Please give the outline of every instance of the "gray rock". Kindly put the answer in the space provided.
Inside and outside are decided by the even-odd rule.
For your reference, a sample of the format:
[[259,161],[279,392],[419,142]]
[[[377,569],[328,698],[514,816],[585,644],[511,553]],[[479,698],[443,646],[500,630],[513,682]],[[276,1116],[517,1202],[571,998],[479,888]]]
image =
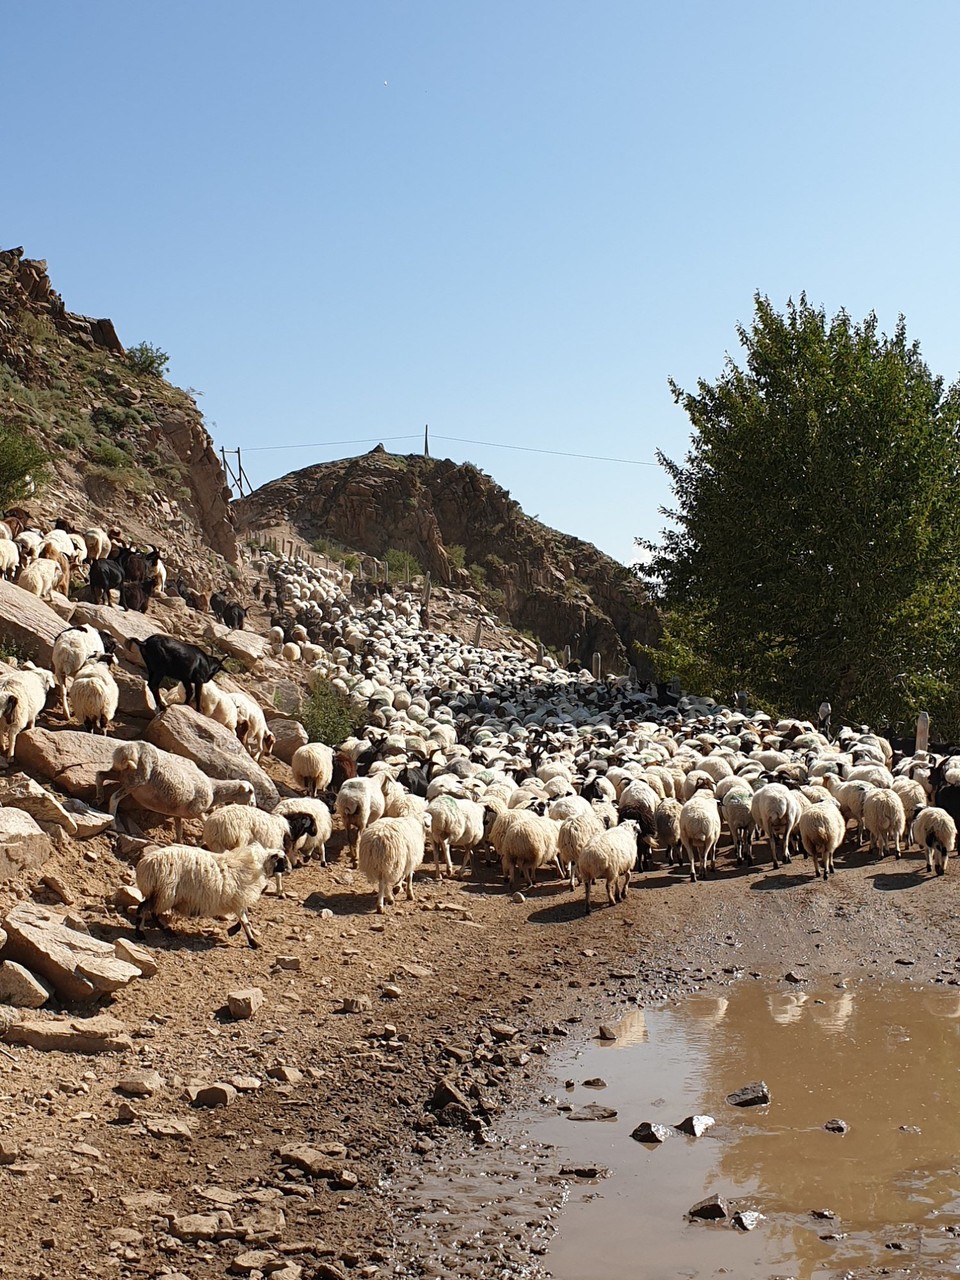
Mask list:
[[27,969],[13,961],[8,960],[0,963],[0,1001],[15,1007],[36,1009],[42,1007],[50,998],[53,993],[51,989]]
[[120,1080],[117,1085],[118,1090],[132,1097],[151,1097],[163,1087],[163,1078],[157,1071],[145,1069],[131,1073]]
[[36,596],[13,584],[0,580],[0,634],[14,642],[22,653],[35,662],[48,668],[52,667],[52,652],[55,639],[64,629],[64,618]]
[[342,1005],[342,1012],[349,1014],[368,1012],[372,1010],[372,1002],[369,996],[363,995],[348,997],[344,998]]
[[588,1104],[568,1114],[567,1120],[584,1122],[595,1121],[610,1121],[617,1118],[618,1113],[615,1109],[595,1104]]
[[63,804],[32,779],[22,774],[11,776],[0,776],[0,805],[4,808],[15,808],[26,812],[38,823],[58,826],[69,835],[77,834],[78,822]]
[[170,1138],[185,1141],[192,1141],[193,1135],[191,1128],[186,1122],[174,1117],[151,1117],[144,1120],[144,1125],[148,1134],[153,1137],[160,1138]]
[[744,1107],[769,1104],[771,1097],[768,1087],[764,1081],[758,1081],[743,1086],[729,1095],[726,1100],[731,1106]]
[[191,1242],[216,1239],[222,1232],[232,1230],[233,1223],[228,1213],[222,1212],[203,1214],[189,1214],[173,1219],[170,1226],[171,1234],[181,1240]]
[[73,820],[76,828],[75,834],[78,839],[87,839],[102,833],[114,824],[111,816],[96,809],[76,798],[70,798],[64,801],[63,806]]
[[736,1213],[733,1218],[733,1223],[736,1227],[745,1231],[749,1231],[755,1229],[761,1222],[765,1220],[765,1215],[755,1210],[741,1210]]
[[206,1086],[189,1090],[189,1095],[192,1103],[195,1107],[214,1109],[230,1105],[238,1096],[237,1090],[230,1084],[218,1081]]
[[599,1028],[597,1038],[603,1041],[613,1042],[617,1040],[617,1034],[614,1029],[605,1024],[601,1024]]
[[713,1117],[702,1115],[692,1115],[684,1119],[677,1127],[680,1132],[690,1136],[700,1137],[716,1123]]
[[830,1119],[823,1125],[824,1129],[829,1132],[844,1135],[849,1129],[849,1125],[841,1119]]
[[144,737],[155,746],[191,760],[208,776],[215,779],[239,779],[249,781],[254,788],[258,807],[270,811],[278,804],[279,793],[271,780],[261,767],[253,761],[235,735],[218,722],[199,714],[191,707],[173,704],[150,721]]
[[116,744],[112,739],[78,731],[62,730],[53,733],[40,727],[18,735],[15,751],[15,761],[24,768],[52,781],[57,788],[86,801],[94,800],[96,795],[96,774],[110,768]]
[[336,1144],[327,1144],[323,1146],[312,1146],[308,1144],[296,1144],[280,1149],[278,1154],[282,1163],[298,1168],[312,1177],[327,1179],[335,1178],[342,1167],[341,1162],[345,1153],[345,1149]]
[[153,977],[159,972],[159,966],[152,953],[142,946],[123,938],[118,938],[114,945],[117,957],[135,967],[143,977]]
[[729,1204],[721,1195],[715,1194],[693,1205],[688,1212],[689,1216],[709,1220],[719,1220],[729,1217]]
[[680,1131],[672,1126],[654,1122],[643,1122],[632,1131],[631,1136],[635,1141],[651,1144],[659,1144],[674,1136],[678,1136]]
[[267,651],[266,638],[251,632],[226,629],[215,623],[211,623],[207,629],[207,635],[217,649],[242,663],[247,670],[252,670],[265,655]]

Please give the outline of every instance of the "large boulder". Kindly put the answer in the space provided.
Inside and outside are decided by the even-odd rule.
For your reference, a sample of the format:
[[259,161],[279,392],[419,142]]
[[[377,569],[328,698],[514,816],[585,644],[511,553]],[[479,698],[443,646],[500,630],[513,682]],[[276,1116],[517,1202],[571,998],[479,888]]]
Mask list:
[[92,1001],[142,976],[138,968],[117,956],[114,945],[67,927],[63,915],[30,901],[20,903],[7,914],[3,924],[7,937],[2,953],[3,959],[20,963],[49,982],[60,997],[71,1001]]
[[232,630],[215,623],[209,623],[205,632],[206,639],[222,652],[243,663],[247,670],[252,670],[267,652],[266,640],[262,636],[243,630]]
[[2,808],[0,812],[0,881],[18,877],[25,871],[39,867],[50,857],[53,851],[52,841],[30,814],[18,808]]
[[289,765],[292,761],[293,756],[298,749],[309,742],[308,734],[300,722],[291,718],[276,716],[267,720],[269,731],[274,734],[276,740],[271,753],[278,759]]
[[96,1054],[106,1052],[125,1052],[133,1048],[133,1042],[120,1021],[106,1013],[87,1018],[56,1017],[18,1021],[5,1029],[3,1037],[7,1043],[23,1045],[46,1051],[75,1052],[83,1054]]
[[25,656],[46,667],[51,667],[54,641],[67,625],[63,617],[34,595],[13,584],[0,579],[0,638],[13,641]]
[[[112,606],[97,605],[81,602],[76,605],[72,620],[73,625],[89,624],[113,636],[124,649],[129,649],[129,643],[131,639],[145,640],[150,636],[164,630],[155,619],[135,611],[122,610]],[[136,663],[140,661],[138,653],[135,649],[129,651],[134,654]]]
[[111,766],[116,743],[113,739],[78,731],[64,730],[54,732],[37,728],[18,735],[15,752],[16,762],[26,769],[48,779],[61,789],[85,801],[96,799],[96,774],[106,770]]
[[263,769],[251,759],[235,735],[218,722],[197,713],[193,708],[182,705],[170,705],[151,721],[146,730],[145,739],[158,747],[191,760],[209,777],[222,780],[237,779],[249,781],[253,785],[258,806],[269,811],[278,803],[279,795],[275,786]]

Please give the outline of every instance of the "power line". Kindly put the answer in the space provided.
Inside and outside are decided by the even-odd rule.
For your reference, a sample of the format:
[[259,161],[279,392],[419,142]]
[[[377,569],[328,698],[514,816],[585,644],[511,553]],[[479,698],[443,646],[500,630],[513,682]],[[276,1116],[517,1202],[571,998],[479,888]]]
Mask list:
[[[630,459],[552,450],[529,446],[520,446],[488,441],[434,434],[435,439],[514,451],[523,451],[542,455],[634,465],[657,466],[655,461]],[[303,444],[291,444],[271,446],[246,446],[243,452],[289,450],[296,449],[318,450],[334,446],[386,441],[390,442],[420,438],[419,434],[409,434],[389,437],[381,436],[347,440],[340,440]]]

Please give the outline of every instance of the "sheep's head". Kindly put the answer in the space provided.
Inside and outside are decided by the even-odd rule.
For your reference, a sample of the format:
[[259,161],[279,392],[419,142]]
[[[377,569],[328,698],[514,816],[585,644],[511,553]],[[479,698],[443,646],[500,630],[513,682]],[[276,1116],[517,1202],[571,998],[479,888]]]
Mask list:
[[256,796],[254,788],[252,784],[246,781],[241,781],[237,783],[237,797],[234,803],[251,806],[256,806]]

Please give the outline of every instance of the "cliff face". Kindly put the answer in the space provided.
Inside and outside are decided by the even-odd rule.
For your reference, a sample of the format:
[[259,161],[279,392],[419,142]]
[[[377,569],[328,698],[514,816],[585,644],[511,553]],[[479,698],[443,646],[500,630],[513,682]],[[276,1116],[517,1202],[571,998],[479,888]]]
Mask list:
[[59,500],[61,513],[77,521],[118,523],[137,541],[176,546],[181,558],[206,548],[236,564],[237,546],[223,470],[194,399],[127,355],[110,320],[70,314],[49,281],[45,262],[24,258],[21,248],[0,252],[0,420],[36,438],[48,452],[53,476],[49,495]]
[[569,644],[574,656],[588,666],[594,651],[602,654],[606,668],[620,671],[637,662],[634,645],[654,643],[660,631],[657,614],[628,570],[587,543],[560,533],[526,516],[509,494],[476,467],[417,456],[392,455],[380,448],[360,457],[311,467],[271,482],[233,505],[239,527],[249,534],[288,527],[307,544],[324,537],[381,560],[391,548],[412,555],[434,580],[463,589],[472,586],[514,627],[531,632],[550,648],[561,650]]

